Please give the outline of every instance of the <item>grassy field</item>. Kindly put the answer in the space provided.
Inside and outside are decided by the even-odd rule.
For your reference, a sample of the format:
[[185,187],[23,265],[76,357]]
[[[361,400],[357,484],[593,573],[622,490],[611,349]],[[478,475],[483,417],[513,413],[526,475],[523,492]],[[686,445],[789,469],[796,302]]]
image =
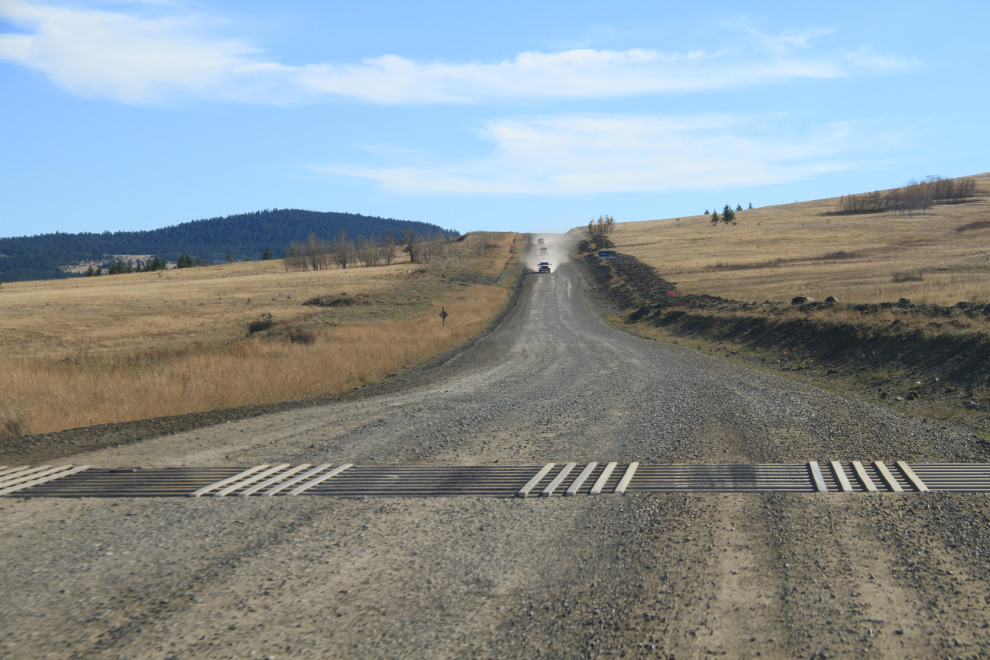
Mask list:
[[[978,202],[935,206],[924,214],[902,215],[890,213],[843,216],[823,215],[836,208],[837,198],[737,211],[737,224],[713,226],[706,215],[639,222],[617,223],[611,237],[618,249],[652,265],[682,293],[701,293],[748,301],[785,301],[802,294],[820,300],[831,295],[848,302],[882,302],[908,298],[913,301],[947,305],[962,301],[990,301],[990,198],[984,197]],[[973,177],[982,191],[990,190],[990,173]],[[976,222],[987,226],[957,231],[963,226]]]
[[[507,301],[523,249],[520,235],[485,233],[447,244],[444,253],[425,264],[401,263],[388,267],[287,273],[281,261],[237,263],[219,266],[68,280],[9,283],[0,287],[0,374],[0,437],[331,394],[379,379],[406,366],[422,362],[482,331]],[[348,299],[351,304],[332,308],[302,304],[316,297]],[[270,320],[271,328],[249,335],[249,323]],[[438,315],[442,305],[450,315],[443,328]]]

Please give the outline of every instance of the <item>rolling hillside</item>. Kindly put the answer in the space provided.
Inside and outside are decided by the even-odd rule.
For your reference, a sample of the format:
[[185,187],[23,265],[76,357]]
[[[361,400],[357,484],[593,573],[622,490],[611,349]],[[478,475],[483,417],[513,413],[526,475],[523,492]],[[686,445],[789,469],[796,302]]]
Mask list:
[[349,237],[377,235],[387,231],[399,238],[405,229],[428,235],[459,235],[433,224],[345,213],[320,212],[292,209],[274,209],[194,221],[148,231],[88,233],[57,233],[26,237],[0,238],[0,281],[18,281],[72,277],[64,268],[79,262],[108,260],[115,255],[156,255],[173,262],[181,253],[210,262],[223,260],[228,253],[235,259],[259,259],[266,248],[270,248],[276,256],[289,247],[290,242],[304,239],[311,234],[330,240],[345,231]]
[[[832,295],[844,301],[869,302],[895,301],[903,297],[919,302],[951,305],[959,301],[990,300],[988,278],[990,220],[990,174],[981,174],[954,181],[971,180],[976,187],[972,197],[911,210],[893,209],[842,212],[851,199],[888,198],[901,189],[736,211],[734,222],[712,224],[710,214],[639,222],[617,223],[610,236],[617,249],[656,268],[683,293],[710,294],[744,301],[785,300],[801,295],[819,299]],[[576,233],[587,234],[586,227]]]

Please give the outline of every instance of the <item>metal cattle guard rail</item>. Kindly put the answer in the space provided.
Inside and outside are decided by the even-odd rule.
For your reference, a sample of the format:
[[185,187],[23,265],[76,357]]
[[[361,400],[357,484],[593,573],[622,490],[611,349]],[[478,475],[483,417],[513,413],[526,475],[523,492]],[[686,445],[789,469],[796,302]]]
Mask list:
[[466,466],[358,466],[351,464],[291,465],[287,463],[246,467],[97,468],[89,465],[0,467],[0,496],[15,497],[294,497],[299,495],[341,497],[536,497],[675,492],[720,493],[769,492],[822,493],[900,493],[938,491],[990,494],[990,464],[941,464],[937,463],[812,461],[798,464],[652,464],[604,462],[512,466],[496,465]]

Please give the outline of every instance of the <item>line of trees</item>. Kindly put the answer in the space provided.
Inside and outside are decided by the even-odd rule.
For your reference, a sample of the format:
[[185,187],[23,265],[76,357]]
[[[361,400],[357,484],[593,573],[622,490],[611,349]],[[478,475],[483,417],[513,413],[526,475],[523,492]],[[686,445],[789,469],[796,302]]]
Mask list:
[[604,235],[612,233],[615,222],[614,217],[607,215],[600,215],[597,221],[593,219],[589,221],[588,230],[590,235]]
[[[132,273],[151,272],[168,269],[167,263],[163,257],[156,255],[146,261],[128,259],[125,263],[122,259],[110,259],[108,263],[101,264],[96,267],[89,266],[85,272],[86,277]],[[194,258],[187,254],[183,253],[176,258],[175,267],[179,269],[195,267],[205,267],[211,264],[202,258]],[[266,248],[266,252],[262,255],[262,259],[273,259],[270,249]],[[226,259],[227,263],[231,263],[235,260],[228,254]]]
[[111,260],[105,271],[102,263],[94,269],[92,265],[88,267],[85,273],[86,277],[99,276],[104,274],[112,275],[117,274],[141,272],[151,272],[166,269],[166,262],[161,256],[154,256],[153,258],[146,261],[128,259],[125,263],[122,259]]
[[902,214],[912,214],[917,211],[924,213],[935,204],[946,203],[963,203],[971,200],[981,194],[977,189],[975,180],[971,178],[955,179],[948,179],[932,175],[921,181],[913,180],[901,188],[846,196],[841,197],[834,211],[828,215],[847,215],[895,212]]
[[360,236],[356,241],[348,238],[346,231],[342,231],[332,240],[328,241],[311,234],[305,241],[293,241],[283,257],[284,264],[287,271],[325,270],[331,267],[344,268],[360,265],[369,266],[390,265],[394,259],[395,239],[389,231],[371,238]]
[[[421,232],[408,228],[403,230],[401,240],[397,240],[389,230],[370,236],[361,235],[352,241],[343,230],[332,240],[324,240],[312,232],[305,241],[293,241],[282,256],[286,271],[326,270],[333,267],[337,268],[387,266],[395,263],[397,247],[408,254],[412,263],[423,262],[444,253],[449,231]],[[163,270],[167,267],[164,258],[156,256],[146,262],[118,259],[109,263],[87,269],[85,276],[95,276]],[[177,258],[174,266],[178,269],[209,266],[204,258],[195,258],[183,252]],[[260,259],[271,260],[275,255],[267,246]],[[226,261],[230,263],[234,260],[228,253]]]
[[397,240],[389,230],[370,236],[362,235],[350,240],[345,231],[341,231],[333,240],[325,240],[311,233],[305,241],[293,241],[282,257],[286,271],[324,270],[333,267],[338,268],[388,266],[395,262],[396,248],[400,246],[402,251],[409,254],[411,262],[418,263],[443,254],[446,246],[446,232],[426,233],[404,228],[401,240]]
[[976,188],[976,182],[973,178],[951,179],[944,178],[937,176],[928,176],[925,181],[930,187],[934,201],[938,203],[958,203],[966,201],[978,196],[979,194]]

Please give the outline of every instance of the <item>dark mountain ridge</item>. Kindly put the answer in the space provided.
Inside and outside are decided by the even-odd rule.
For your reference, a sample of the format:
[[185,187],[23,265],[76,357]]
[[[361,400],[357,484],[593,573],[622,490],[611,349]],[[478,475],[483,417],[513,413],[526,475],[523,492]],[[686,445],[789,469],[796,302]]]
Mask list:
[[350,239],[390,232],[399,240],[404,230],[411,230],[420,235],[450,237],[460,233],[428,223],[348,213],[320,212],[295,209],[273,209],[199,220],[152,230],[70,234],[61,232],[24,237],[0,238],[0,281],[16,281],[73,277],[63,267],[84,262],[108,261],[115,255],[156,255],[173,262],[182,254],[210,262],[223,261],[228,253],[235,259],[259,259],[267,247],[277,256],[289,248],[290,242],[303,240],[311,234],[329,241],[344,231]]

